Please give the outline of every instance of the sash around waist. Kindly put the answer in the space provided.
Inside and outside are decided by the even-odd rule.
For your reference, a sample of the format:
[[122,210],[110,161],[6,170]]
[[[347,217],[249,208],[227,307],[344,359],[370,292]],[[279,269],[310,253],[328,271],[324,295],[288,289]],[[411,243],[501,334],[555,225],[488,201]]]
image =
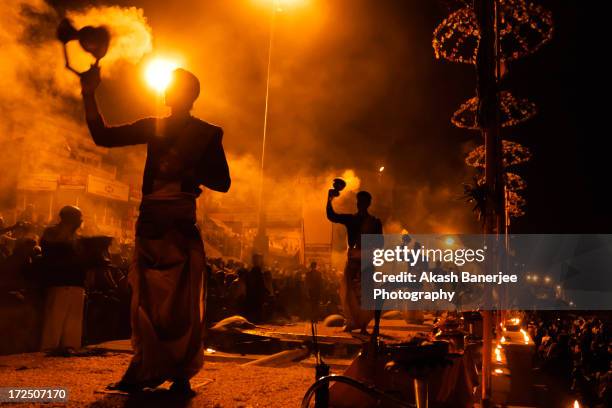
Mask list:
[[196,195],[185,193],[173,193],[171,194],[153,194],[144,196],[141,203],[139,215],[136,228],[136,235],[140,237],[151,238],[158,238],[162,236],[170,230],[174,229],[186,235],[199,234],[196,224]]

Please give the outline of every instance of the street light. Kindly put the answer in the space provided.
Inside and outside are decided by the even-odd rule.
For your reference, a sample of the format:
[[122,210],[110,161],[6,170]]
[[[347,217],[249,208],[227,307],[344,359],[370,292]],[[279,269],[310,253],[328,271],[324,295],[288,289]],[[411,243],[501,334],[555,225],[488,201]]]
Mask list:
[[287,6],[304,2],[306,0],[271,0],[271,11],[269,31],[265,95],[262,141],[260,171],[260,185],[258,209],[258,230],[254,242],[253,248],[254,252],[260,252],[263,256],[267,253],[269,244],[266,234],[266,224],[264,202],[264,191],[265,169],[266,147],[268,127],[270,89],[270,81],[272,61],[272,57],[275,29],[276,14],[284,11]]

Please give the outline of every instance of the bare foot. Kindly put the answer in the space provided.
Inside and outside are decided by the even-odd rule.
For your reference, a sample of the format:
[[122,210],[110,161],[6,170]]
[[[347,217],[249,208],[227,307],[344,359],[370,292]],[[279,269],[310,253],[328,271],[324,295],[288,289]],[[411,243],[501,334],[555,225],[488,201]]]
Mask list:
[[188,379],[175,379],[170,388],[170,392],[171,391],[175,393],[187,396],[193,396],[196,394],[191,387]]

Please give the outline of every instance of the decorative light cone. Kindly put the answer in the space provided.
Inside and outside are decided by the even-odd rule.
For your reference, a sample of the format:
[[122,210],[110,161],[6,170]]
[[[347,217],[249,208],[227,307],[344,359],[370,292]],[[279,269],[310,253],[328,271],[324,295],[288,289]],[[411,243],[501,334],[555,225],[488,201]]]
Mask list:
[[[535,52],[542,46],[551,40],[553,35],[553,24],[552,13],[539,5],[523,0],[500,0],[500,37],[501,59],[507,61],[515,60]],[[476,17],[472,7],[468,6],[455,11],[439,24],[434,31],[432,44],[437,58],[442,58],[455,62],[475,64],[480,36]]]
[[[538,112],[535,103],[523,98],[516,98],[508,91],[501,91],[499,96],[500,102],[500,109],[501,117],[500,122],[502,127],[507,127],[516,125],[525,121],[533,117]],[[456,127],[474,130],[479,130],[477,119],[478,97],[473,97],[463,103],[457,111],[452,116],[451,121]]]
[[[502,149],[503,167],[505,168],[525,163],[531,159],[531,151],[526,147],[516,142],[506,140],[502,140]],[[478,168],[485,168],[485,145],[479,145],[468,154],[465,160],[465,162],[468,166]]]

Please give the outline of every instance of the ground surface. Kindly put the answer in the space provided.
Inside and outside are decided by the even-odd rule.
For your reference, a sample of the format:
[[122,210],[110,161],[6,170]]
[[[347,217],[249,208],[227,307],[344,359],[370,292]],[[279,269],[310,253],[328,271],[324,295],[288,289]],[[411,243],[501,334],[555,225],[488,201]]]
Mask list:
[[[298,407],[304,393],[313,380],[314,372],[312,368],[299,364],[286,368],[277,368],[250,366],[246,367],[236,362],[206,362],[204,368],[194,379],[194,383],[209,379],[213,381],[198,390],[198,395],[189,401],[181,401],[166,395],[159,395],[154,399],[149,397],[129,398],[123,395],[114,395],[95,393],[110,383],[118,380],[127,366],[131,355],[124,353],[110,353],[104,356],[88,357],[46,357],[40,353],[32,353],[7,356],[0,356],[0,386],[21,387],[63,386],[69,389],[69,406],[114,407],[135,407],[139,406],[154,407],[258,407]],[[38,406],[40,404],[13,404],[20,407]],[[67,406],[62,403],[56,406]]]
[[[204,369],[192,380],[192,384],[209,382],[199,389],[196,398],[181,401],[169,393],[159,393],[155,395],[133,397],[100,393],[108,384],[119,380],[131,357],[131,349],[128,339],[104,343],[98,346],[106,350],[103,355],[83,357],[48,357],[41,353],[34,353],[0,356],[0,387],[66,387],[69,391],[69,404],[46,404],[45,407],[59,406],[112,407],[204,407],[224,408],[237,407],[299,407],[303,395],[314,379],[314,362],[312,358],[280,367],[242,366],[246,363],[264,356],[252,355],[239,355],[216,352],[206,354]],[[297,323],[283,326],[265,325],[254,330],[259,334],[293,340],[304,340],[310,336],[310,323]],[[400,320],[382,320],[381,331],[389,339],[406,340],[419,331],[429,331],[429,326],[410,326]],[[327,328],[319,325],[319,337],[334,343],[360,343],[360,340],[342,332],[340,328]],[[332,372],[339,374],[350,364],[350,359],[328,357],[326,361],[332,368]],[[32,407],[41,405],[20,403],[11,406]]]

